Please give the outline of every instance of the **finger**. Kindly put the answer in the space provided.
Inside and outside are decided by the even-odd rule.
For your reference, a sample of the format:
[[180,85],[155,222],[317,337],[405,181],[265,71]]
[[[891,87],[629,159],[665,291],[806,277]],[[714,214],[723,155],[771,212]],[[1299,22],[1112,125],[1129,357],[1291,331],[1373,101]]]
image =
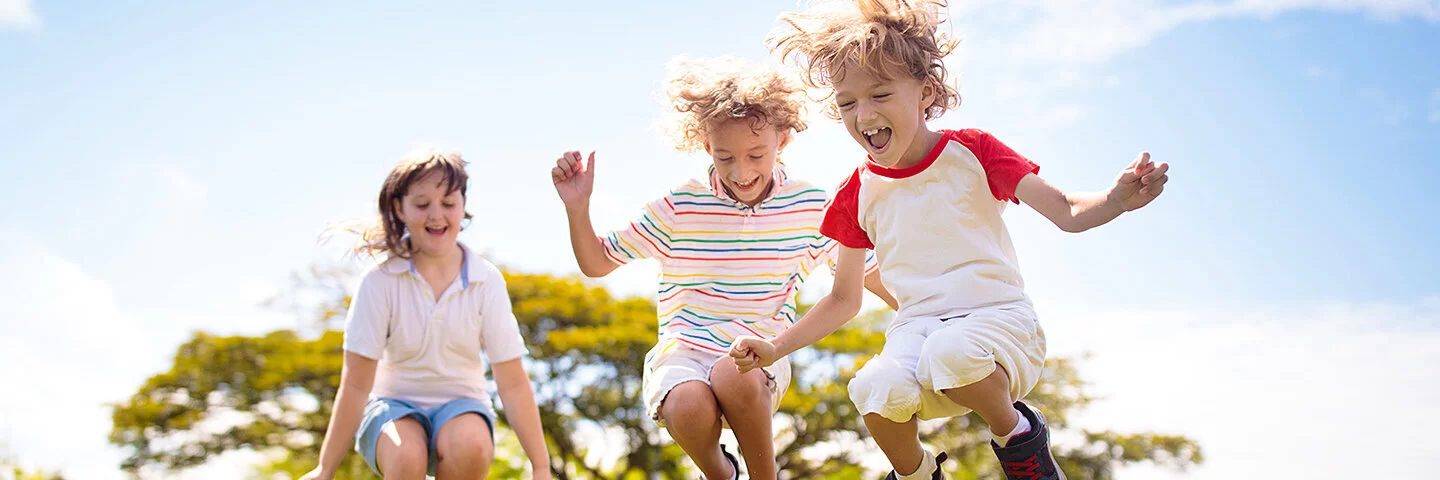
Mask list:
[[1163,189],[1165,183],[1168,182],[1168,176],[1163,176],[1150,184],[1147,185],[1140,190],[1143,192],[1154,196],[1158,196]]
[[1164,179],[1152,185],[1147,186],[1141,189],[1140,193],[1147,195],[1151,197],[1157,197],[1163,192],[1164,186]]
[[558,166],[553,168],[552,169],[552,180],[557,183],[562,181],[566,179],[567,175],[565,170],[562,167]]
[[749,349],[742,343],[737,343],[729,350],[729,355],[737,360],[740,359],[748,358],[750,354]]
[[595,151],[592,150],[589,155],[588,160],[585,165],[582,171],[588,172],[593,174],[594,170],[595,155]]
[[1161,164],[1159,167],[1155,168],[1150,172],[1144,175],[1141,179],[1141,184],[1148,185],[1159,179],[1167,176],[1166,173],[1168,170],[1168,165]]
[[578,172],[578,163],[580,160],[579,152],[575,151],[567,151],[562,157],[561,161],[568,174],[572,175]]
[[1142,154],[1136,157],[1131,163],[1132,164],[1127,165],[1126,170],[1133,170],[1140,165],[1142,159],[1145,158],[1145,154],[1142,151]]
[[556,168],[561,170],[566,178],[569,176],[572,169],[572,162],[568,154],[565,154],[558,158],[556,162]]

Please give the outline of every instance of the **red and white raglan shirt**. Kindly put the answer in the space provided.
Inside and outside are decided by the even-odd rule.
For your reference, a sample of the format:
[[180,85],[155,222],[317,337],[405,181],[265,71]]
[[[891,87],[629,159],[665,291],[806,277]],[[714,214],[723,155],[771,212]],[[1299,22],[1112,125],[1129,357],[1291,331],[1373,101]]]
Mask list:
[[1019,203],[1014,193],[1020,179],[1030,173],[1038,173],[1039,167],[989,134],[978,129],[941,130],[943,137],[921,163],[904,169],[889,168],[867,160],[841,186],[826,211],[819,231],[847,247],[875,249],[883,282],[900,304],[894,327],[918,318],[951,316],[980,308],[1027,301],[1012,240],[1000,216],[1009,202]]

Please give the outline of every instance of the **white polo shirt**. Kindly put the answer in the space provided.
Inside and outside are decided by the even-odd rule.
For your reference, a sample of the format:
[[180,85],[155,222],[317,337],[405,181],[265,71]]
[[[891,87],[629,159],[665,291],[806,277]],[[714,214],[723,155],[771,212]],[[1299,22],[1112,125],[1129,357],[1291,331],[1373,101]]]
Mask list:
[[476,256],[462,244],[463,262],[460,275],[439,297],[438,301],[427,283],[414,269],[412,261],[396,257],[390,258],[367,271],[354,296],[345,322],[344,349],[379,361],[372,396],[394,398],[412,402],[423,408],[430,408],[458,398],[471,398],[490,404],[483,358],[493,364],[512,360],[528,353],[519,332],[502,274],[492,263]]

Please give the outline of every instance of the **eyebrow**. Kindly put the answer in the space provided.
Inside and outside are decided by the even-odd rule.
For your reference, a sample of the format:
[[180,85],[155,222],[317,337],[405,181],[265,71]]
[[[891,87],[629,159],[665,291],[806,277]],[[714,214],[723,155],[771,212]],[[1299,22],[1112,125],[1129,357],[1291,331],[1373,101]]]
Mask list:
[[[770,145],[768,143],[764,143],[751,148],[747,152],[763,151],[770,148]],[[717,154],[722,153],[734,153],[728,150],[719,148],[714,148],[713,152]]]

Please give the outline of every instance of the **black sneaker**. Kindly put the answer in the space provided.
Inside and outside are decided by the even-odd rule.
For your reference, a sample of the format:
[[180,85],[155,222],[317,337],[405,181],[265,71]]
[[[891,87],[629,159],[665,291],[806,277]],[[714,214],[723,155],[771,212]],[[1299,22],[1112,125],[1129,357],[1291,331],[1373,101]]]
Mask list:
[[739,462],[737,458],[726,450],[724,444],[722,444],[721,449],[722,453],[727,460],[732,464],[732,468],[734,472],[731,479],[738,479],[740,474],[739,469]]
[[1002,447],[992,441],[991,446],[1000,461],[1007,480],[1066,480],[1066,476],[1053,459],[1049,446],[1049,431],[1042,414],[1021,402],[1014,402],[1015,408],[1020,411],[1031,424],[1031,430],[1013,438],[1008,446]]
[[[948,454],[943,451],[936,456],[936,468],[932,475],[932,480],[944,480],[945,478],[941,466],[944,461],[948,459]],[[884,480],[897,480],[897,474],[892,470],[885,478]]]

